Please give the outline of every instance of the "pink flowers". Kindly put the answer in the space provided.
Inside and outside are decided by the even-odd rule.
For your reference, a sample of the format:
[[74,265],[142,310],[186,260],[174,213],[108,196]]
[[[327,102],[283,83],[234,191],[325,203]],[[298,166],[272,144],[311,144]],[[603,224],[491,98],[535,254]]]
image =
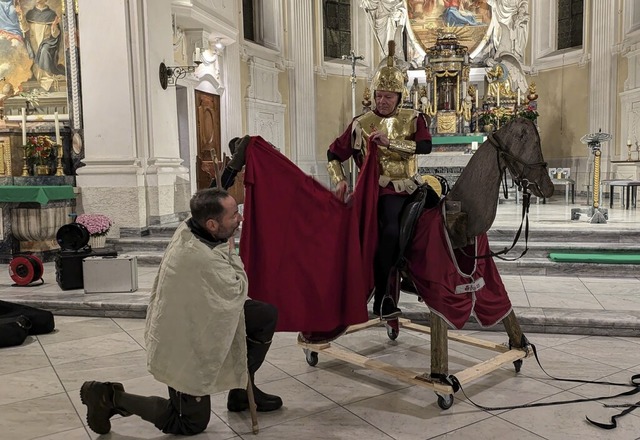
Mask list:
[[76,222],[84,225],[87,229],[91,236],[99,236],[106,235],[110,229],[113,223],[110,218],[105,215],[99,214],[81,214],[76,218]]

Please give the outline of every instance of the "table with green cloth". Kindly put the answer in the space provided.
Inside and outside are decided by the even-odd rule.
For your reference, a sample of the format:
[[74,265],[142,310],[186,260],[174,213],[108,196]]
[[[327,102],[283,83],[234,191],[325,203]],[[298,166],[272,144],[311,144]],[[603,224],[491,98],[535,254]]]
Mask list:
[[45,206],[49,201],[75,199],[75,195],[73,186],[67,185],[59,186],[0,186],[0,203],[15,203],[36,202]]

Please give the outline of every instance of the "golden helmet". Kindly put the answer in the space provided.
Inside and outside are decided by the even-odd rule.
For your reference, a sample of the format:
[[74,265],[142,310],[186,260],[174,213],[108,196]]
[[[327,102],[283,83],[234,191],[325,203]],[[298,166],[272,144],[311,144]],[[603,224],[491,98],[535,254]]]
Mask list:
[[394,65],[395,41],[389,41],[389,47],[386,65],[380,67],[374,76],[371,85],[372,90],[396,92],[401,94],[405,94],[406,88],[405,84],[406,82],[405,74],[399,68]]

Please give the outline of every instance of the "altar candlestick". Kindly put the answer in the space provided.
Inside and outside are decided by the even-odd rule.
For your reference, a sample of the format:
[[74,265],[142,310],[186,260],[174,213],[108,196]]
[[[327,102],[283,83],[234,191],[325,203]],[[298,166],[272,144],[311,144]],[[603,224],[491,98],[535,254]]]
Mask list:
[[517,92],[517,106],[520,107],[521,103],[521,97],[520,90],[518,87]]
[[26,118],[25,107],[21,109],[22,129],[22,145],[26,145],[27,144],[26,127]]
[[479,107],[479,98],[478,94],[479,95],[477,90],[476,89],[475,102],[476,109],[480,108]]
[[499,107],[500,107],[500,90],[498,87],[497,92],[497,99],[496,106]]
[[60,135],[59,116],[57,110],[54,115],[55,125],[55,134],[56,144],[60,145],[61,144],[60,139]]

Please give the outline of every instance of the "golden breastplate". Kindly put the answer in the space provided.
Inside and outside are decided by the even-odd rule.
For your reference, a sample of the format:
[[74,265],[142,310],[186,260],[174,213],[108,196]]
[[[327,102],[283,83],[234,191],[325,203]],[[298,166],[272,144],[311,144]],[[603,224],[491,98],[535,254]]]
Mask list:
[[[354,121],[355,139],[354,148],[361,149],[365,157],[369,137],[377,132],[384,132],[389,139],[411,139],[416,130],[418,112],[408,109],[400,109],[395,115],[387,117],[381,117],[370,111],[359,117]],[[386,176],[392,179],[404,179],[413,177],[417,172],[417,162],[414,154],[408,159],[403,157],[400,153],[394,152],[384,147],[378,147],[378,159],[381,176]]]

